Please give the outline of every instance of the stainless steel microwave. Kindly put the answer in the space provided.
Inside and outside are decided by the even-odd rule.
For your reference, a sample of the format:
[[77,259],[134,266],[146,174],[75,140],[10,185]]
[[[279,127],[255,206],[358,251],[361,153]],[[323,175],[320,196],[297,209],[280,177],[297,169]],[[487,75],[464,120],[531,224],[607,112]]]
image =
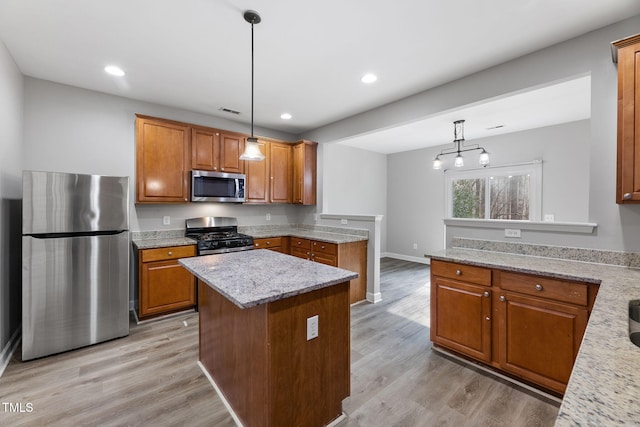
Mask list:
[[245,189],[246,175],[230,173],[196,170],[192,170],[191,177],[191,202],[231,202],[238,203],[245,202]]

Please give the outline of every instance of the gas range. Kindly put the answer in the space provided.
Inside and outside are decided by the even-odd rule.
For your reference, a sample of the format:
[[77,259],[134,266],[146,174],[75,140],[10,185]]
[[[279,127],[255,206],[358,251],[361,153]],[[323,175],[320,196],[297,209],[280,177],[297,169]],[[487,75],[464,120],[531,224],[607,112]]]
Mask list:
[[250,250],[254,248],[253,237],[237,232],[237,219],[230,217],[203,217],[199,218],[186,219],[186,231],[185,236],[193,239],[197,241],[197,255],[205,255],[239,251]]

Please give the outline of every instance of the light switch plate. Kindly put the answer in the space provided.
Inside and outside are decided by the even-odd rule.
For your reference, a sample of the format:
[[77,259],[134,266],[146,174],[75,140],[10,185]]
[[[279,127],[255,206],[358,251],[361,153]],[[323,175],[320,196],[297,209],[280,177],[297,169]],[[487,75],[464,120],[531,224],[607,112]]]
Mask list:
[[319,319],[318,315],[317,315],[307,318],[307,340],[310,340],[318,337],[319,330],[319,325],[318,323]]
[[163,216],[163,225],[170,225],[170,216]]

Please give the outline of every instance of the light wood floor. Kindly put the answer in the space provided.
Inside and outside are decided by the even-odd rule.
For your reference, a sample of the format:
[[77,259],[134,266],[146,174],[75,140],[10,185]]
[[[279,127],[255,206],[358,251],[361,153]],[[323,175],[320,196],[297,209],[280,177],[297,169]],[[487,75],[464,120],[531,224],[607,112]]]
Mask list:
[[[197,365],[197,313],[189,314],[140,325],[132,324],[129,337],[30,362],[21,362],[16,355],[0,380],[0,426],[234,426],[233,421]],[[425,265],[383,258],[381,276],[383,301],[377,304],[360,304],[352,307],[352,364],[351,395],[343,405],[348,418],[341,426],[552,426],[558,409],[556,404],[461,364],[432,351],[429,339],[429,268]],[[22,404],[23,410],[28,411],[27,403],[34,409],[30,412],[11,412],[5,403]]]

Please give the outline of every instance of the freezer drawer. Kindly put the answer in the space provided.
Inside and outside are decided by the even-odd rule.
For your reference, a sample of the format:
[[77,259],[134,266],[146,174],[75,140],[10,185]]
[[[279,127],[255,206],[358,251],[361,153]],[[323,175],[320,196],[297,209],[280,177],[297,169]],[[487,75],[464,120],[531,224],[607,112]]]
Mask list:
[[128,231],[117,234],[94,236],[47,238],[23,236],[23,252],[22,281],[23,285],[22,314],[22,359],[26,360],[64,351],[127,335],[129,331],[129,256],[130,240]]

